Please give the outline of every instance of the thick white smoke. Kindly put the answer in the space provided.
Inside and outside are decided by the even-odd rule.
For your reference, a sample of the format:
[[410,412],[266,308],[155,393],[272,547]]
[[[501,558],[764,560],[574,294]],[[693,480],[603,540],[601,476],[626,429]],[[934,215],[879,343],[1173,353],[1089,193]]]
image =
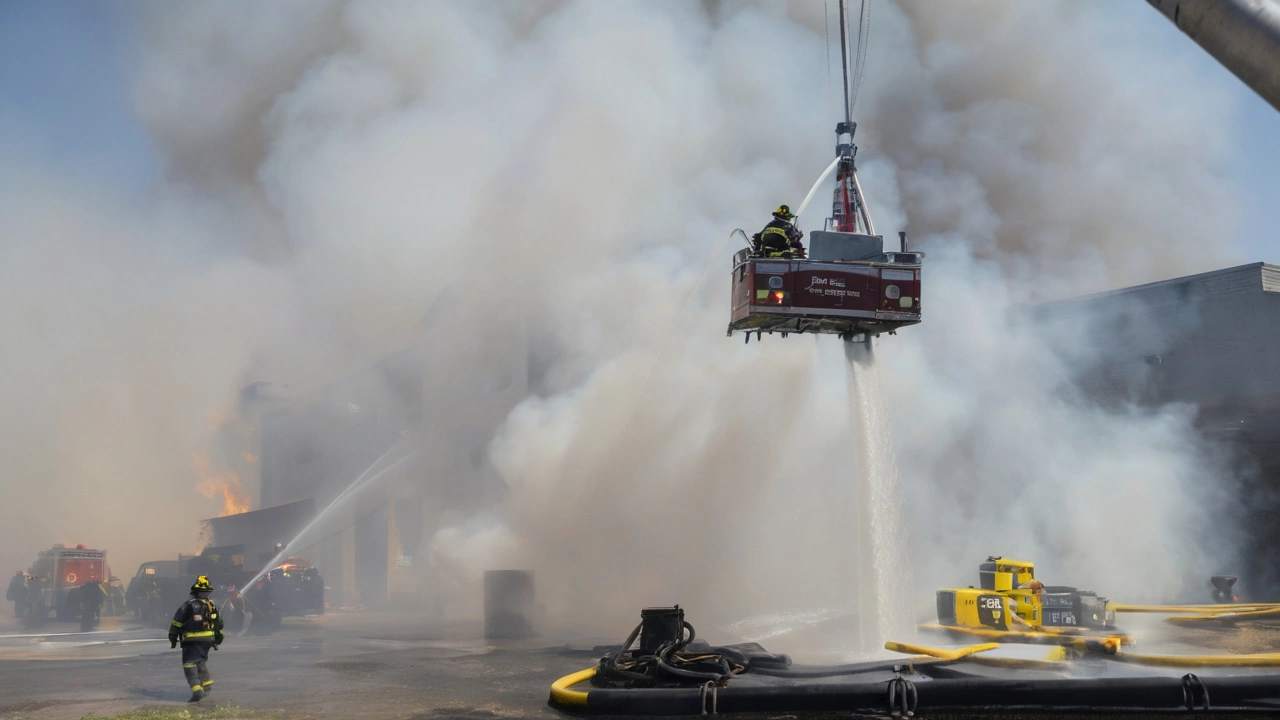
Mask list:
[[195,551],[197,519],[218,514],[224,501],[198,495],[197,457],[212,462],[224,421],[237,415],[238,394],[261,349],[292,327],[290,299],[272,273],[218,249],[221,211],[164,191],[149,208],[131,207],[108,191],[52,176],[19,152],[0,165],[0,212],[5,226],[4,263],[0,263],[1,325],[7,341],[0,378],[6,416],[0,447],[5,469],[0,486],[0,553],[9,573],[29,566],[38,551],[57,543],[106,547],[113,571],[127,577],[140,561]]
[[[640,606],[678,602],[713,624],[764,612],[850,610],[863,578],[853,572],[856,453],[842,354],[835,339],[795,337],[746,346],[726,339],[729,257],[707,256],[730,228],[760,226],[779,202],[797,203],[832,153],[823,18],[818,4],[646,2],[307,2],[291,4],[146,4],[138,15],[146,45],[137,73],[140,111],[164,153],[170,180],[153,209],[96,209],[81,190],[53,177],[33,191],[66,211],[22,212],[26,253],[58,229],[66,248],[36,273],[85,278],[67,295],[29,281],[4,284],[12,302],[48,309],[6,319],[6,335],[29,337],[5,374],[36,406],[77,425],[84,441],[59,454],[74,470],[34,453],[7,453],[11,469],[83,489],[107,424],[153,463],[111,466],[121,488],[194,500],[179,475],[208,408],[230,407],[237,383],[260,377],[309,388],[417,340],[422,316],[448,286],[490,310],[467,333],[522,324],[543,352],[544,379],[494,437],[490,456],[510,487],[501,508],[452,522],[427,541],[440,577],[470,593],[482,569],[515,564],[536,569],[540,600],[554,617],[621,632]],[[968,584],[985,554],[1026,555],[1063,580],[1122,596],[1177,590],[1195,530],[1208,528],[1192,492],[1214,461],[1192,439],[1187,413],[1102,409],[1071,391],[1070,381],[1094,361],[1086,334],[1063,346],[1009,319],[1016,304],[1207,269],[1224,258],[1230,206],[1213,173],[1227,145],[1227,122],[1208,83],[1138,54],[1115,29],[1110,4],[876,4],[867,82],[858,107],[861,175],[882,233],[905,229],[928,254],[923,324],[878,345],[909,508],[917,605],[938,585]],[[118,418],[64,385],[67,372],[100,389],[116,381],[122,404],[154,392],[160,405]],[[86,305],[119,324],[70,323]],[[72,366],[57,365],[59,337],[82,353]],[[128,518],[153,515],[119,500],[120,546]],[[445,356],[463,337],[426,337]],[[717,264],[683,314],[707,259]],[[467,407],[426,407],[427,414],[462,417]],[[167,261],[138,268],[129,249]],[[147,538],[146,548],[170,548],[167,537]],[[41,520],[27,534],[62,526]]]
[[[930,256],[928,327],[901,342],[884,342],[882,353],[910,500],[921,576],[963,585],[972,582],[972,563],[990,553],[1038,559],[1047,578],[1129,598],[1171,597],[1231,560],[1232,540],[1215,527],[1232,485],[1224,458],[1190,431],[1195,408],[1176,407],[1143,412],[1114,397],[1105,409],[1073,387],[1109,352],[1099,318],[1037,327],[1021,304],[1222,267],[1236,258],[1222,238],[1231,234],[1235,209],[1219,172],[1228,133],[1211,115],[1231,109],[1223,91],[1201,82],[1179,61],[1143,54],[1121,21],[1144,22],[1145,16],[1099,4],[902,3],[905,19],[890,14],[885,45],[905,51],[875,74],[879,91],[868,107],[869,142],[888,155],[911,233]],[[1168,75],[1154,71],[1166,62],[1180,70]],[[1195,307],[1188,305],[1183,326],[1194,323]],[[1112,307],[1144,317],[1142,307]],[[1184,101],[1189,90],[1202,100],[1196,106]]]

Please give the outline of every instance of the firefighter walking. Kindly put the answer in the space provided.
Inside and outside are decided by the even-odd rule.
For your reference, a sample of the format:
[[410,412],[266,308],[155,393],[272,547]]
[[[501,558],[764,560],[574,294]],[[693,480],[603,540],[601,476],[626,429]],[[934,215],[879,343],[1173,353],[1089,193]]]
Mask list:
[[210,648],[216,650],[223,640],[223,623],[217,608],[209,598],[212,588],[206,576],[199,576],[190,591],[191,597],[175,613],[168,636],[173,648],[181,642],[184,674],[193,694],[188,702],[197,702],[211,692],[213,683],[207,665]]

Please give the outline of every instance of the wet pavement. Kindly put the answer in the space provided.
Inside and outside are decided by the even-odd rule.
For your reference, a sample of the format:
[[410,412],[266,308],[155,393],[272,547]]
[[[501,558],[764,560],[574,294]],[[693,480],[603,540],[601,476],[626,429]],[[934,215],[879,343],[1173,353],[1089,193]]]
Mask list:
[[[333,613],[319,618],[289,618],[274,634],[233,636],[209,657],[215,692],[201,704],[214,702],[316,717],[373,718],[447,718],[564,717],[546,706],[549,685],[555,678],[591,665],[598,657],[589,641],[575,646],[549,644],[546,640],[484,643],[479,623],[438,623],[416,616],[364,613]],[[11,618],[0,619],[0,717],[45,720],[120,713],[150,704],[185,704],[190,693],[183,679],[179,650],[169,648],[164,628],[143,628],[130,618],[104,618],[100,631],[78,634],[75,624],[50,623],[36,633]]]
[[[569,641],[540,638],[515,642],[485,642],[478,622],[444,622],[420,616],[382,613],[336,612],[317,618],[289,618],[274,634],[232,636],[210,659],[215,692],[201,704],[229,704],[308,717],[488,720],[507,717],[566,718],[546,705],[550,683],[559,677],[593,665],[601,653],[595,647],[617,639],[590,637]],[[19,718],[42,720],[79,719],[88,714],[111,715],[150,705],[185,706],[189,696],[180,665],[180,651],[169,648],[164,627],[143,627],[131,618],[104,618],[101,630],[81,634],[74,623],[50,623],[36,630],[23,627],[15,618],[0,618],[0,720]],[[1183,654],[1280,651],[1280,627],[1194,628],[1170,630],[1156,618],[1134,618],[1143,651]],[[1131,667],[1107,662],[1084,675],[1182,675],[1186,670]],[[1047,673],[984,669],[983,673],[998,677],[1028,677]],[[1013,646],[1007,653],[1043,656],[1043,646]],[[948,641],[921,637],[914,640],[938,646]],[[1082,664],[1071,674],[1090,669]]]

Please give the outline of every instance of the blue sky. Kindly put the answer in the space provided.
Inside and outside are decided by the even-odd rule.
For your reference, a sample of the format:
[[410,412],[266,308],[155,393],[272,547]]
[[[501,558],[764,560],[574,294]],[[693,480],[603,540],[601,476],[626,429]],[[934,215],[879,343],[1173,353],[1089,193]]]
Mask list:
[[[1224,108],[1224,112],[1234,112],[1237,120],[1237,137],[1234,156],[1228,169],[1229,177],[1244,192],[1240,199],[1244,215],[1236,241],[1242,255],[1252,261],[1261,260],[1280,264],[1280,174],[1280,113],[1263,100],[1183,34],[1167,19],[1148,28],[1143,39],[1168,46],[1169,50],[1188,58],[1207,76],[1233,93],[1234,108]],[[1151,12],[1157,21],[1163,19],[1154,9],[1142,8]],[[1195,152],[1196,148],[1188,148],[1187,152]]]
[[10,134],[9,142],[20,142],[59,172],[110,179],[112,185],[143,192],[158,179],[158,159],[145,131],[133,114],[127,70],[130,49],[134,46],[130,30],[116,2],[45,2],[38,0],[0,0],[0,127]]
[[[132,112],[127,70],[131,52],[136,48],[133,31],[115,0],[68,2],[28,0],[0,0],[0,129],[6,136],[0,144],[17,142],[59,172],[108,180],[111,187],[141,196],[159,179],[159,161],[146,133]],[[1235,95],[1236,107],[1223,110],[1234,113],[1237,123],[1236,152],[1226,172],[1243,193],[1240,199],[1244,214],[1236,243],[1243,258],[1280,262],[1276,228],[1280,226],[1280,115],[1153,10],[1148,10],[1139,41],[1167,45],[1169,51],[1183,55]],[[1116,17],[1126,22],[1143,16],[1125,7]]]

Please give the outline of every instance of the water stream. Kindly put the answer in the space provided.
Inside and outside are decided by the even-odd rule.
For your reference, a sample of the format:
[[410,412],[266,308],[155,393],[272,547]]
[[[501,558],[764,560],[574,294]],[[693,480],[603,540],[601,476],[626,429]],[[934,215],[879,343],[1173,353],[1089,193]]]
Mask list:
[[910,634],[912,627],[911,569],[907,546],[908,534],[904,514],[904,500],[889,416],[871,343],[845,342],[850,375],[849,385],[858,445],[858,498],[859,512],[857,551],[860,578],[859,605],[864,650],[878,647],[886,640]]
[[396,469],[416,458],[417,452],[404,450],[399,442],[375,461],[346,488],[340,493],[293,538],[285,545],[283,549],[250,580],[241,591],[241,595],[248,595],[263,576],[296,551],[310,546],[348,527],[354,520],[335,526],[327,521],[335,516],[342,509],[348,506],[364,491],[379,484],[380,480]]

